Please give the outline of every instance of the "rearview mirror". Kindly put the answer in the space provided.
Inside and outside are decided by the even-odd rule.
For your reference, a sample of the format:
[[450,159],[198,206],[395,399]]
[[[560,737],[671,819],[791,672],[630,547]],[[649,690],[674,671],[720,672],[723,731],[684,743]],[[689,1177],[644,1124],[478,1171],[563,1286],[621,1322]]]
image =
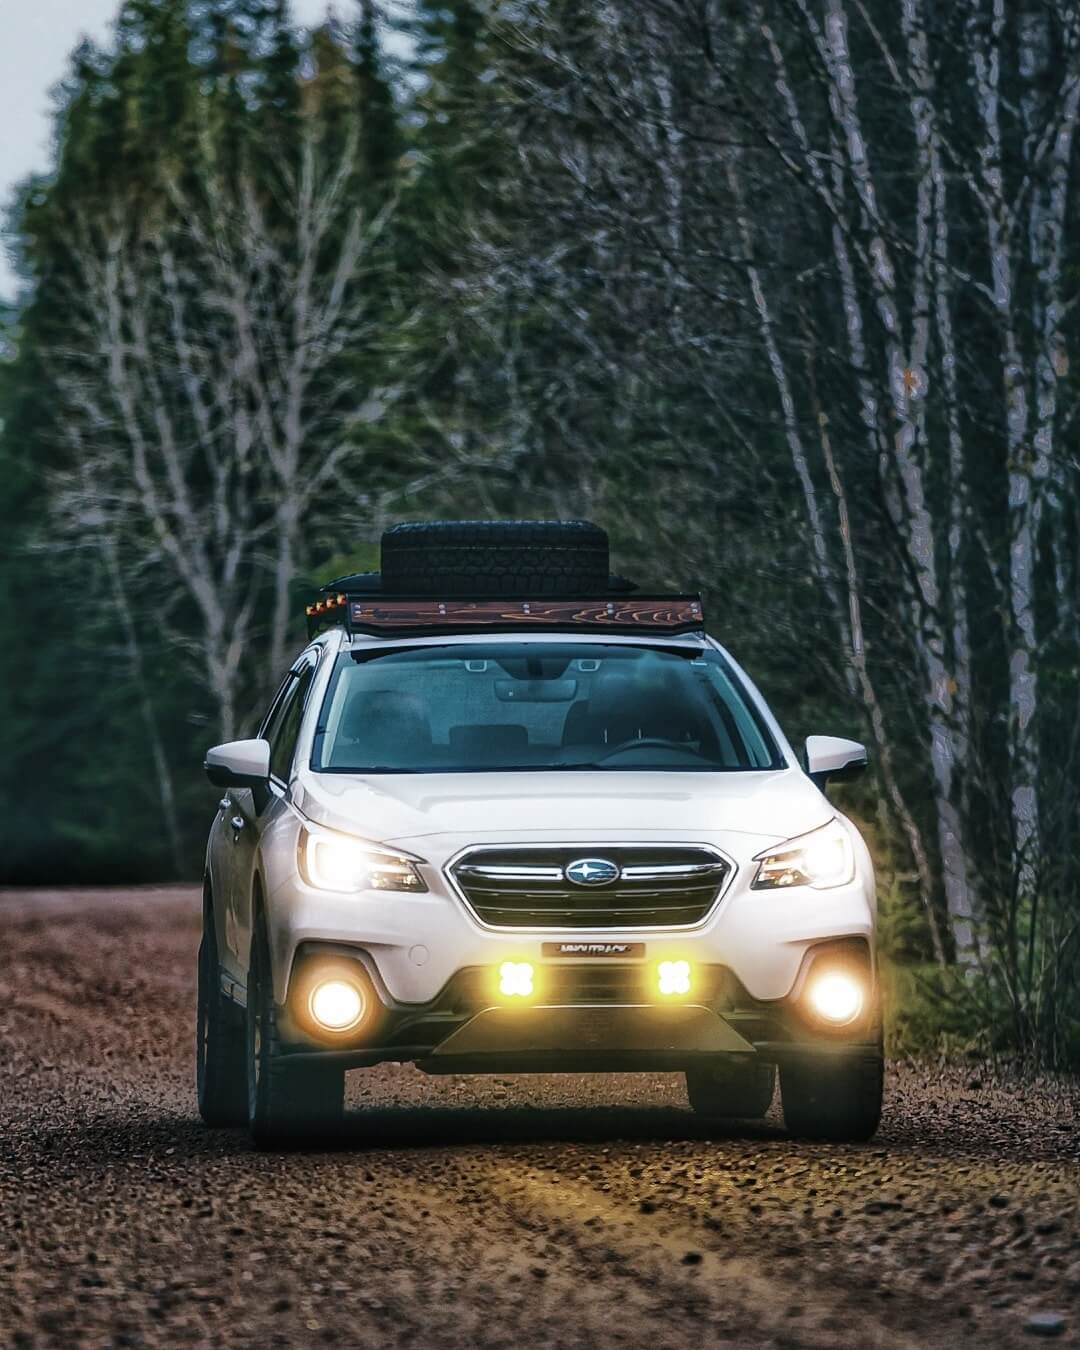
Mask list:
[[225,743],[211,748],[206,755],[204,767],[210,781],[215,787],[256,788],[267,784],[270,774],[270,744],[264,739],[256,738]]
[[806,770],[808,775],[821,790],[827,782],[846,782],[858,777],[868,768],[868,756],[865,746],[861,743],[833,736],[813,735],[806,739]]

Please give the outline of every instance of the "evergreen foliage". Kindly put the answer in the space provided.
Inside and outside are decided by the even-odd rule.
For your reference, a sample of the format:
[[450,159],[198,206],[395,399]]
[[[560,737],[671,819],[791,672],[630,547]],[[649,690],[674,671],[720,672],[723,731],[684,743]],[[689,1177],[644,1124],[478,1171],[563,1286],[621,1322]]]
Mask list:
[[57,117],[55,165],[20,189],[13,213],[29,283],[17,309],[0,320],[0,624],[7,735],[0,776],[7,881],[195,877],[212,800],[197,768],[208,742],[251,728],[300,637],[303,589],[368,556],[383,526],[398,518],[465,515],[589,515],[610,527],[621,569],[652,585],[702,586],[719,632],[759,680],[793,741],[816,729],[862,734],[874,747],[879,777],[851,801],[880,854],[891,975],[912,1010],[895,1034],[907,1046],[934,1036],[1061,1059],[1080,1051],[1079,798],[1080,563],[1075,460],[1066,449],[1078,405],[1067,353],[1076,333],[1077,35],[1054,1],[1001,32],[912,5],[764,2],[756,25],[735,7],[575,0],[354,0],[310,34],[296,30],[288,0],[119,0],[113,41],[74,50]]
[[393,186],[404,147],[400,123],[392,89],[383,67],[375,0],[359,0],[359,17],[356,23],[353,45],[353,66],[361,140],[360,163],[361,186],[369,192],[380,193]]

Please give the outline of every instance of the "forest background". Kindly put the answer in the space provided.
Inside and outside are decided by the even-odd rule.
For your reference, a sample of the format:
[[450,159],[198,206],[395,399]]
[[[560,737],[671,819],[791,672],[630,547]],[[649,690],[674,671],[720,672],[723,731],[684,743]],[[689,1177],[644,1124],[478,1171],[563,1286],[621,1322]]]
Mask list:
[[352,5],[309,33],[294,27],[286,0],[125,0],[110,44],[77,48],[59,99],[54,165],[21,187],[10,213],[22,294],[0,317],[0,641],[4,709],[0,793],[6,883],[107,883],[197,876],[213,801],[199,768],[206,745],[250,731],[302,637],[302,604],[315,584],[373,562],[380,531],[402,518],[591,517],[611,532],[618,569],[654,586],[700,586],[716,633],[754,674],[795,742],[812,730],[859,736],[872,747],[873,780],[836,797],[863,825],[879,863],[892,1050],[992,1051],[1038,1065],[1080,1066],[1080,460],[1077,449],[1078,147],[1080,16],[1065,0],[462,0]]

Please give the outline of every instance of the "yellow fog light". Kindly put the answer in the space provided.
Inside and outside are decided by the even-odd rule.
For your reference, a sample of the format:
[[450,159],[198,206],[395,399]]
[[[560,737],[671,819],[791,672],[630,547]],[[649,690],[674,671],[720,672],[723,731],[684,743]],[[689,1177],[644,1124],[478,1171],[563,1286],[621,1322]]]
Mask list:
[[685,960],[663,961],[658,966],[658,985],[660,994],[667,996],[689,994],[691,985],[691,971],[689,962]]
[[840,1026],[852,1021],[862,1012],[864,996],[860,982],[849,975],[837,972],[830,972],[811,980],[809,991],[809,1003],[815,1013],[824,1020]]
[[511,997],[517,996],[528,997],[534,993],[534,967],[528,962],[508,962],[503,963],[500,968],[500,994]]
[[315,1021],[328,1031],[343,1032],[356,1025],[362,1019],[365,1009],[365,999],[360,989],[352,983],[338,979],[330,979],[316,985],[309,996],[309,1010]]

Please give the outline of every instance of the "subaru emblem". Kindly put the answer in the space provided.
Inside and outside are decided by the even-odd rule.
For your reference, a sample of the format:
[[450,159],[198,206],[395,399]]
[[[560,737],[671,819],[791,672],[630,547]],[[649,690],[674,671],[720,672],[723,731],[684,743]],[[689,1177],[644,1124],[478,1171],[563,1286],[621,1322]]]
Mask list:
[[564,877],[572,883],[583,886],[598,886],[607,885],[617,880],[620,875],[620,868],[610,860],[599,858],[582,858],[569,863],[564,869]]

